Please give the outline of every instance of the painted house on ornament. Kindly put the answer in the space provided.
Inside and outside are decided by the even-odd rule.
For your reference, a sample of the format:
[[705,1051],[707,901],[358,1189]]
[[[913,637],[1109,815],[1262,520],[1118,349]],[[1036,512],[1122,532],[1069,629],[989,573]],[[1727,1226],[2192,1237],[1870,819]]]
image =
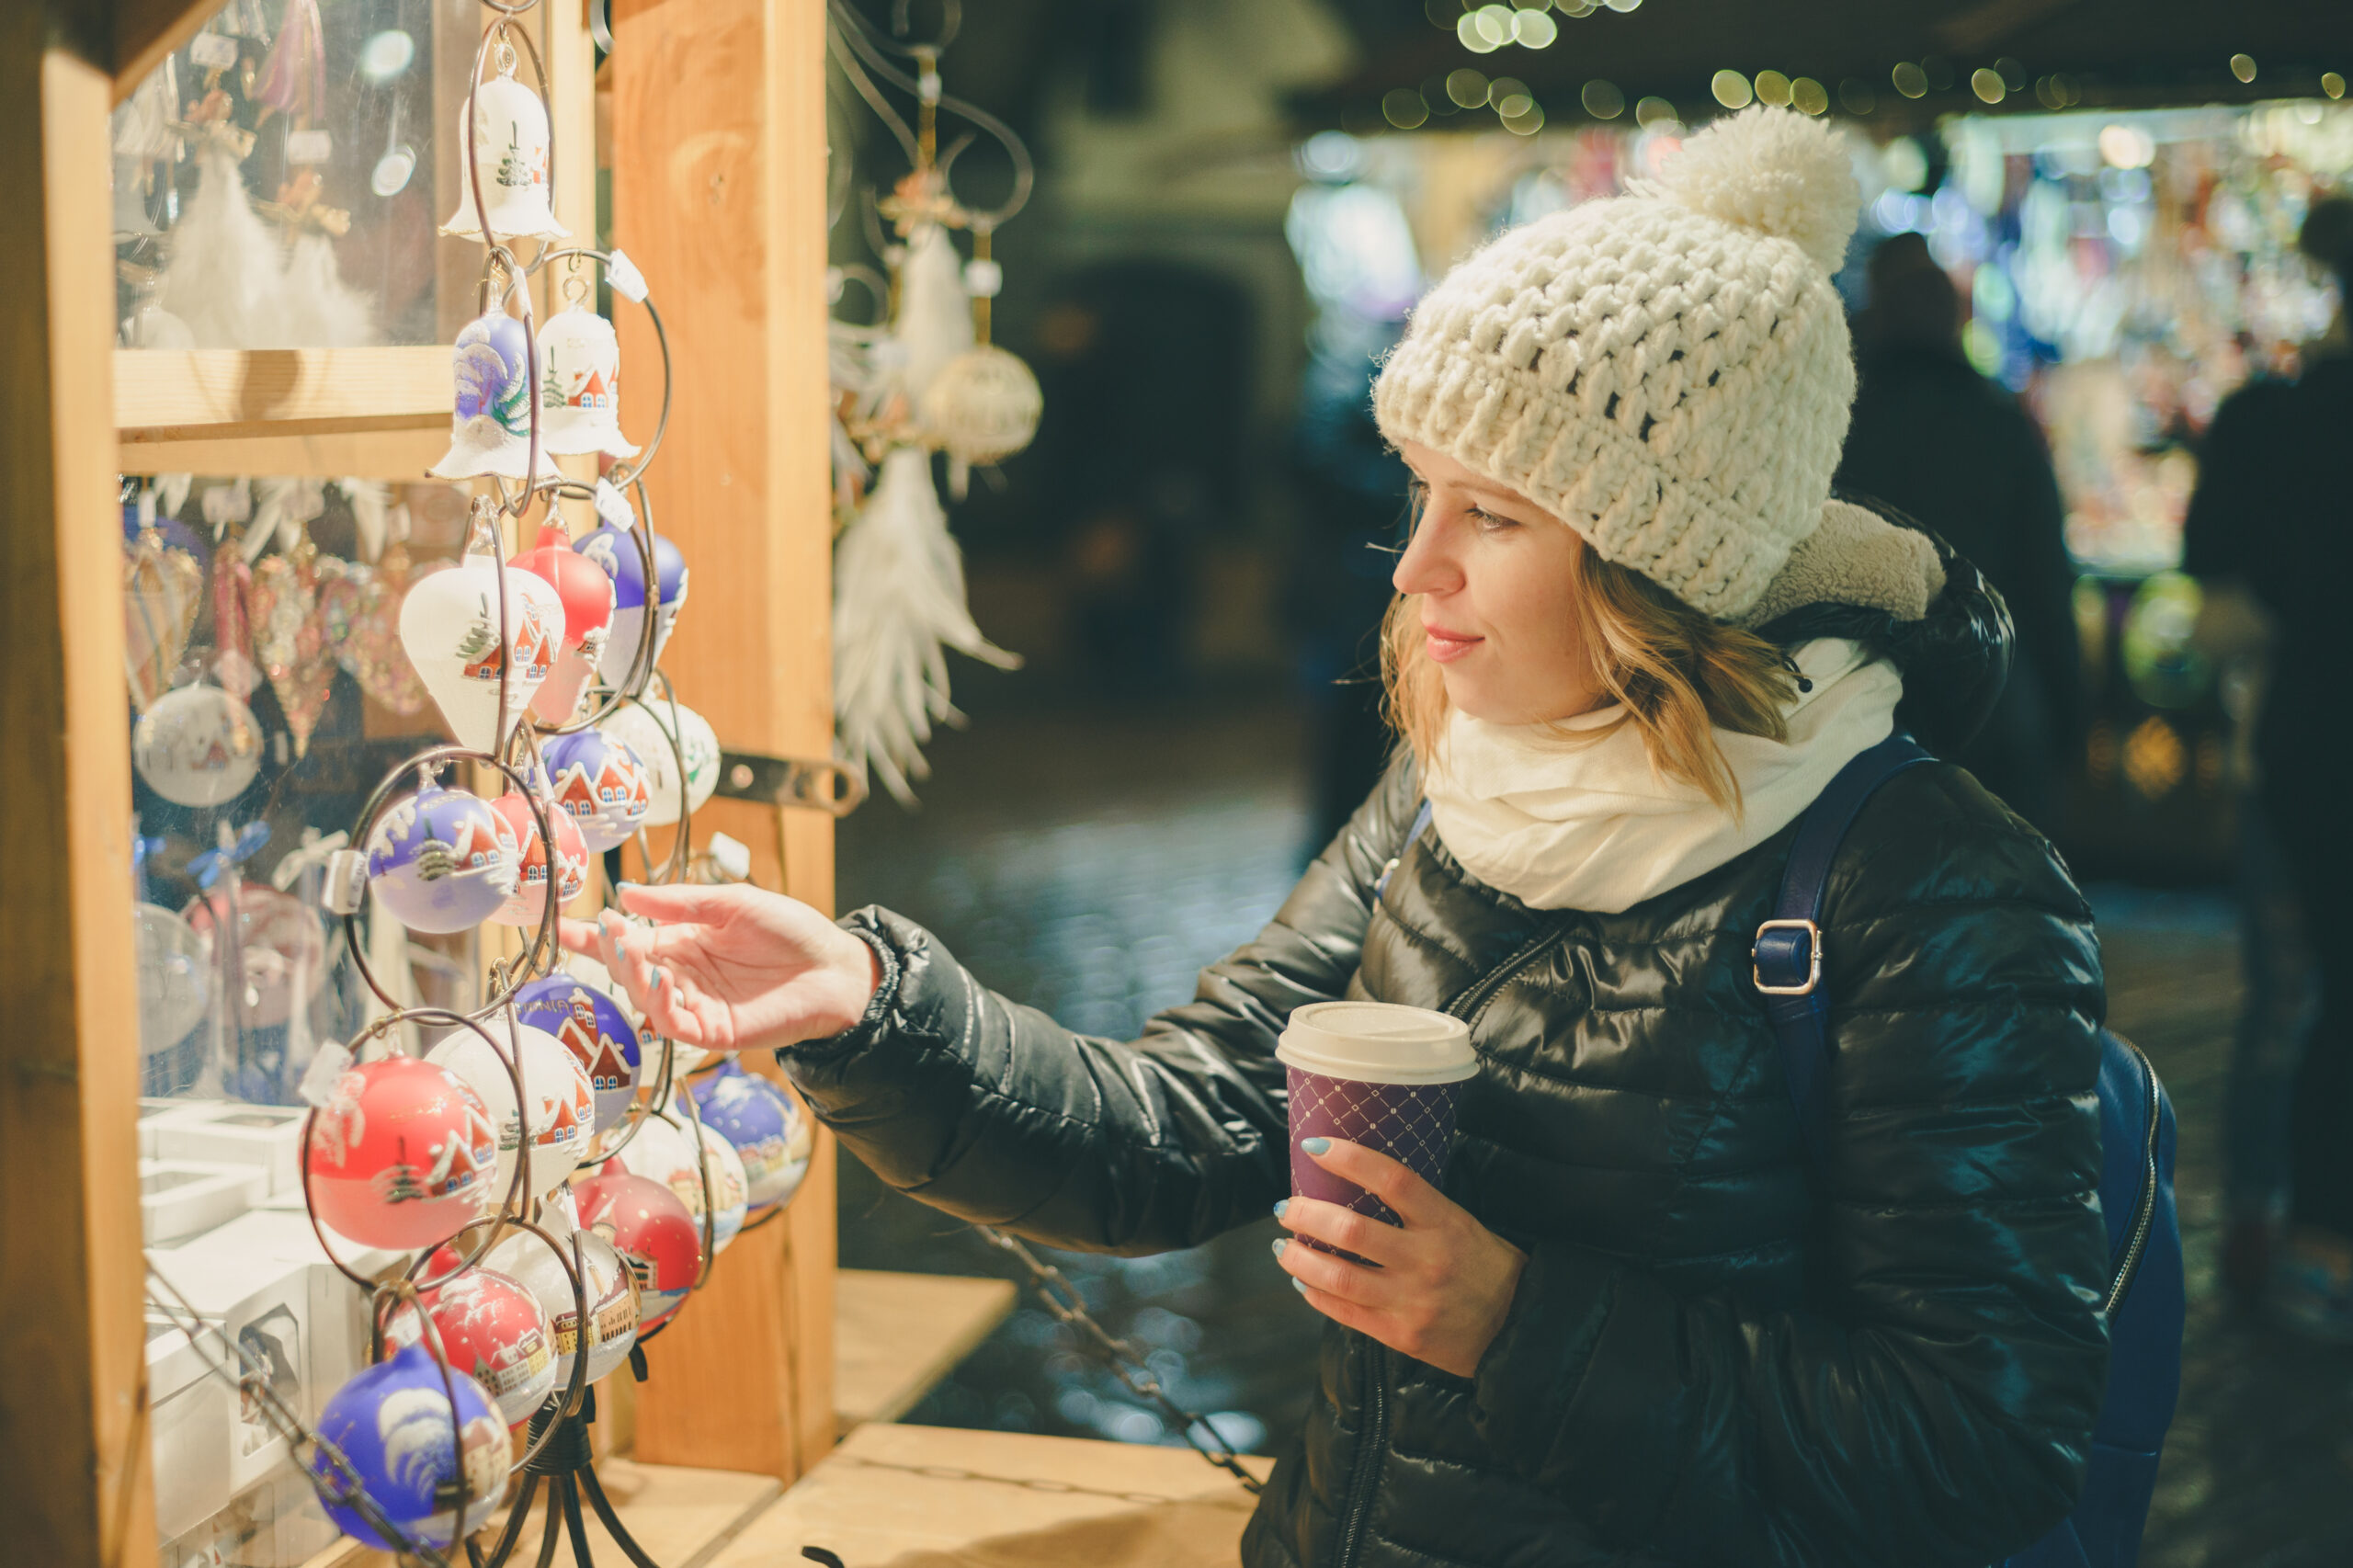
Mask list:
[[557,1038],[588,1071],[593,1090],[602,1093],[631,1088],[633,1077],[617,1043],[600,1029],[594,1004],[585,992],[574,992],[568,1015],[555,1032]]
[[581,381],[570,400],[572,406],[583,409],[610,409],[615,407],[615,394],[610,381],[600,369],[592,366],[586,377]]

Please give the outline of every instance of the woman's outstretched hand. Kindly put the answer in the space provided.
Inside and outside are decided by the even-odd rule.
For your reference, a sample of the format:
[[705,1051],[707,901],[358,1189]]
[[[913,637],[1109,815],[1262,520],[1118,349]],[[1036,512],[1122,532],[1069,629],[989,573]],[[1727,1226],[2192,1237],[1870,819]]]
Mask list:
[[619,892],[621,908],[656,922],[649,928],[606,912],[596,924],[564,919],[560,935],[567,949],[600,960],[655,1029],[679,1042],[719,1052],[773,1049],[840,1033],[860,1020],[880,980],[877,960],[868,946],[798,900],[740,884],[724,886],[624,884]]
[[1409,1168],[1385,1155],[1345,1141],[1309,1139],[1301,1147],[1326,1169],[1372,1193],[1401,1217],[1402,1229],[1322,1200],[1295,1197],[1276,1207],[1277,1219],[1290,1230],[1381,1266],[1374,1269],[1285,1239],[1275,1243],[1278,1260],[1317,1311],[1431,1367],[1470,1378],[1506,1319],[1527,1255],[1491,1232]]

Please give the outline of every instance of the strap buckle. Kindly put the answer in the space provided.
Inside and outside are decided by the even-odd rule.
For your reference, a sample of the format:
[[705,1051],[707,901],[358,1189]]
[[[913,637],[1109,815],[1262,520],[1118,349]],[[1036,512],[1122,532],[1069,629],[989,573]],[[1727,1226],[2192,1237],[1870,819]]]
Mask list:
[[[1812,918],[1769,919],[1759,926],[1752,952],[1752,971],[1754,985],[1760,994],[1778,996],[1802,996],[1812,994],[1819,986],[1823,972],[1823,937],[1819,926]],[[1792,984],[1769,983],[1763,971],[1768,962],[1781,974],[1787,973],[1786,965],[1798,960],[1797,943],[1793,940],[1772,943],[1769,953],[1768,937],[1775,932],[1803,933],[1807,971],[1803,982]]]

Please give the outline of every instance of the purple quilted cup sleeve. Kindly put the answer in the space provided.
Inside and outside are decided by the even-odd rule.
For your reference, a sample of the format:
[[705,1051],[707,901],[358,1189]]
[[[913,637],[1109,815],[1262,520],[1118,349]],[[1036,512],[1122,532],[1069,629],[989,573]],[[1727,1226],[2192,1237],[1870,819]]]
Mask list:
[[1328,1201],[1393,1225],[1399,1222],[1395,1213],[1372,1194],[1324,1169],[1299,1148],[1302,1140],[1323,1137],[1352,1142],[1390,1155],[1435,1186],[1441,1183],[1455,1129],[1461,1082],[1415,1085],[1381,1084],[1328,1077],[1288,1065],[1290,1159],[1293,1194]]

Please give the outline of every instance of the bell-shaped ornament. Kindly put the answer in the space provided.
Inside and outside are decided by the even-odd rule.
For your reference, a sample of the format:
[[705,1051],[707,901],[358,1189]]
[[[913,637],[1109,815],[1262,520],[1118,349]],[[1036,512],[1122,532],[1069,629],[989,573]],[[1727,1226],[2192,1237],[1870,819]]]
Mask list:
[[551,674],[532,700],[532,713],[548,724],[563,724],[574,716],[588,680],[597,674],[610,634],[615,596],[612,578],[570,547],[563,528],[551,523],[543,527],[536,547],[513,558],[512,566],[543,579],[554,589],[564,608],[563,640]]
[[[410,588],[399,609],[402,646],[460,744],[487,752],[527,708],[550,674],[565,631],[563,602],[545,579],[511,566],[502,567],[487,553],[469,553],[459,566],[423,578]],[[499,600],[504,583],[506,642],[502,644]],[[506,705],[500,706],[501,671],[506,671]]]
[[542,746],[555,805],[570,813],[590,852],[598,854],[619,847],[640,829],[651,806],[652,790],[647,769],[631,746],[594,728],[549,737]]
[[380,817],[367,845],[367,875],[387,911],[412,931],[446,935],[473,928],[500,910],[517,892],[520,850],[506,819],[476,796],[428,781],[415,793],[393,802]]
[[538,95],[515,79],[512,56],[501,60],[499,74],[475,85],[471,118],[460,109],[459,137],[460,167],[472,154],[483,210],[478,213],[473,185],[462,184],[456,211],[439,233],[470,239],[483,239],[482,219],[485,214],[492,233],[501,241],[564,239],[571,236],[551,210],[550,161],[551,137],[547,109]]
[[[433,477],[454,480],[493,475],[519,481],[529,474],[531,419],[528,329],[517,319],[494,309],[460,330],[453,349],[454,394],[451,446],[429,472]],[[549,482],[562,477],[542,443],[537,481]]]
[[641,449],[624,438],[618,422],[619,344],[612,325],[593,312],[574,306],[553,314],[540,330],[539,343],[542,380],[541,404],[542,442],[548,450],[562,455],[600,453],[619,459],[636,456]]
[[[627,679],[638,653],[647,611],[643,562],[634,531],[607,522],[574,544],[574,550],[603,569],[614,583],[615,608],[601,666],[605,684],[619,689]],[[654,534],[656,622],[652,663],[657,665],[687,597],[689,574],[682,552],[665,535]]]

